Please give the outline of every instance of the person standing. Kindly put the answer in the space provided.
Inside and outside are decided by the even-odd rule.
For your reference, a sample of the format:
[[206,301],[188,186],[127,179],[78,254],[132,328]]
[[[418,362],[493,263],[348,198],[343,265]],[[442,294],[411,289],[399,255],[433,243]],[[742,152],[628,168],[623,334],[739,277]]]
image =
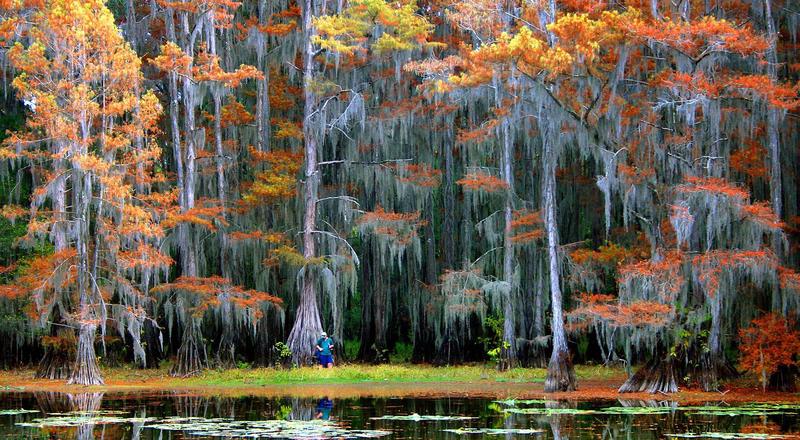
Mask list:
[[332,352],[334,344],[334,340],[332,338],[328,337],[327,333],[323,331],[320,338],[317,340],[316,347],[318,354],[321,367],[326,368],[333,368],[333,356]]

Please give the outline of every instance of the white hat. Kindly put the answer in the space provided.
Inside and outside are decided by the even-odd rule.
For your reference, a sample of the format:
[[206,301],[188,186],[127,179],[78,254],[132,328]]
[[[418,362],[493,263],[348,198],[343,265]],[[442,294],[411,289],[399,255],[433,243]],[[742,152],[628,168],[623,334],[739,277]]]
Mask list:
[[322,331],[321,334],[323,336],[327,336],[327,333],[324,331]]

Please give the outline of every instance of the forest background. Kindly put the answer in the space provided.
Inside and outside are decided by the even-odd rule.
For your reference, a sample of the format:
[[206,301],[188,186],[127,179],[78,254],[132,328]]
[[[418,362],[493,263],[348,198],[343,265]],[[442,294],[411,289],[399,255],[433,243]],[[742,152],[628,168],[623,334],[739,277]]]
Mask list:
[[560,1],[210,0],[0,0],[0,56],[3,72],[0,220],[0,363],[5,369],[36,364],[38,376],[85,384],[103,383],[99,363],[154,368],[167,359],[172,375],[189,376],[211,367],[307,364],[313,360],[313,345],[323,328],[339,342],[338,359],[380,363],[395,360],[444,364],[491,361],[500,368],[547,365],[546,391],[575,389],[574,363],[644,365],[620,390],[672,392],[685,383],[715,390],[739,368],[759,373],[765,385],[786,386],[800,345],[793,316],[798,309],[798,134],[797,35],[800,7],[795,1]]

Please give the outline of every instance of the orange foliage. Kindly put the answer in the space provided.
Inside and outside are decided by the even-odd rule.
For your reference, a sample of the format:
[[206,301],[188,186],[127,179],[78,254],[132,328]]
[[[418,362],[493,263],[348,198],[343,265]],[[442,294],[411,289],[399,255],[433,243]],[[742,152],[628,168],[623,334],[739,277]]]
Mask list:
[[748,199],[750,194],[746,189],[732,184],[723,178],[707,177],[696,177],[690,176],[686,178],[687,183],[677,187],[679,192],[690,193],[704,192],[722,195],[735,199],[744,200]]
[[779,276],[781,288],[792,292],[797,294],[800,293],[800,273],[797,272],[789,268],[783,267],[779,267]]
[[688,22],[681,20],[655,20],[649,21],[633,20],[628,23],[630,32],[637,37],[650,41],[655,41],[678,50],[693,58],[697,58],[711,52],[720,52],[724,51],[737,53],[741,55],[749,55],[765,52],[769,46],[768,40],[754,33],[748,26],[739,26],[725,20],[709,16],[705,16],[698,20]]
[[620,176],[627,185],[639,185],[654,177],[656,172],[651,168],[641,169],[633,166],[629,166],[619,162],[618,167],[618,171]]
[[716,250],[699,255],[694,257],[692,261],[696,271],[698,280],[706,294],[712,297],[716,295],[719,289],[720,277],[724,270],[751,269],[755,269],[761,267],[770,267],[777,268],[776,257],[771,251],[767,250],[746,251],[736,250]]
[[154,270],[158,269],[165,270],[173,264],[174,260],[151,245],[140,243],[137,249],[129,251],[123,251],[119,252],[117,258],[120,268],[127,270]]
[[246,241],[250,240],[257,241],[264,241],[268,243],[275,244],[283,243],[287,240],[283,233],[274,233],[276,232],[266,233],[260,230],[251,232],[236,231],[229,233],[228,238],[232,241],[236,242],[239,241]]
[[417,230],[428,223],[424,220],[420,220],[420,212],[398,213],[385,211],[381,206],[377,206],[375,210],[370,212],[366,212],[357,220],[357,224],[364,230],[368,230],[377,235],[390,240],[401,246],[405,246],[411,243],[411,241],[417,237]]
[[792,86],[777,83],[767,75],[741,75],[730,80],[727,85],[732,88],[758,96],[767,101],[770,106],[789,111],[796,110],[800,105],[800,100],[797,93],[800,89],[800,83]]
[[766,176],[768,171],[765,161],[767,156],[766,149],[758,142],[754,140],[750,140],[741,148],[732,153],[730,159],[730,164],[731,168],[750,177],[752,179],[762,178]]
[[151,290],[156,293],[176,291],[194,296],[197,301],[192,311],[194,316],[201,316],[207,309],[219,306],[224,301],[229,301],[241,309],[250,309],[258,316],[261,312],[255,309],[265,302],[280,306],[283,301],[279,298],[264,292],[246,289],[240,286],[232,285],[229,279],[217,276],[210,277],[180,277],[171,283],[161,284]]
[[740,206],[743,213],[752,221],[767,229],[776,230],[782,230],[786,225],[775,213],[768,202],[758,202],[751,204],[745,204]]
[[572,320],[593,322],[598,321],[603,322],[612,327],[662,327],[669,323],[673,317],[674,308],[670,305],[655,301],[636,301],[625,304],[621,303],[616,297],[609,295],[584,293],[579,296],[579,306],[568,314]]
[[683,262],[683,254],[677,251],[664,252],[658,261],[651,259],[620,265],[619,270],[619,283],[627,283],[639,278],[649,279],[656,288],[657,293],[665,303],[671,301],[680,290],[684,282],[684,278],[680,273],[680,267]]
[[740,368],[761,375],[762,385],[766,389],[768,376],[778,371],[779,366],[791,366],[796,364],[795,356],[800,353],[800,333],[796,329],[796,324],[793,319],[788,319],[775,313],[768,313],[752,321],[750,327],[739,330],[741,356],[740,361]]
[[508,183],[498,177],[478,171],[466,174],[464,178],[460,179],[456,183],[464,186],[466,190],[476,191],[495,192],[504,191],[508,189]]
[[15,222],[17,218],[25,216],[29,213],[27,209],[18,205],[8,204],[0,207],[0,216],[5,218],[11,222]]
[[255,120],[255,116],[246,110],[244,106],[239,101],[232,99],[222,107],[221,114],[221,119],[220,123],[222,128],[238,125],[246,125],[251,123]]
[[404,166],[392,165],[389,168],[394,168],[404,175],[398,177],[398,181],[412,185],[427,188],[433,188],[440,185],[442,171],[434,168],[426,164],[409,164]]
[[539,211],[533,211],[522,210],[514,212],[510,226],[514,233],[511,237],[511,241],[516,244],[526,244],[541,239],[544,235],[544,229],[541,227],[543,222]]
[[171,211],[167,213],[167,218],[161,222],[162,228],[169,229],[175,227],[180,224],[186,223],[191,224],[205,228],[211,231],[216,231],[218,224],[225,226],[228,224],[225,220],[223,216],[224,207],[219,205],[217,201],[207,199],[198,201],[198,205],[181,213],[175,208]]

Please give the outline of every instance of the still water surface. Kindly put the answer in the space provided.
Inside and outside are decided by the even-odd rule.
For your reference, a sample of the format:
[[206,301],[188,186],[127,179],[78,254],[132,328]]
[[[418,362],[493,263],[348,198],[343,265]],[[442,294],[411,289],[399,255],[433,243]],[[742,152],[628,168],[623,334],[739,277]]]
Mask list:
[[575,402],[557,401],[496,401],[489,399],[445,398],[401,398],[313,399],[253,397],[214,397],[175,393],[87,393],[83,394],[0,392],[0,438],[41,439],[143,439],[288,438],[321,439],[332,438],[435,439],[577,439],[784,438],[800,438],[800,405],[754,404],[726,405],[723,401],[697,406],[682,406],[668,402],[618,401]]

